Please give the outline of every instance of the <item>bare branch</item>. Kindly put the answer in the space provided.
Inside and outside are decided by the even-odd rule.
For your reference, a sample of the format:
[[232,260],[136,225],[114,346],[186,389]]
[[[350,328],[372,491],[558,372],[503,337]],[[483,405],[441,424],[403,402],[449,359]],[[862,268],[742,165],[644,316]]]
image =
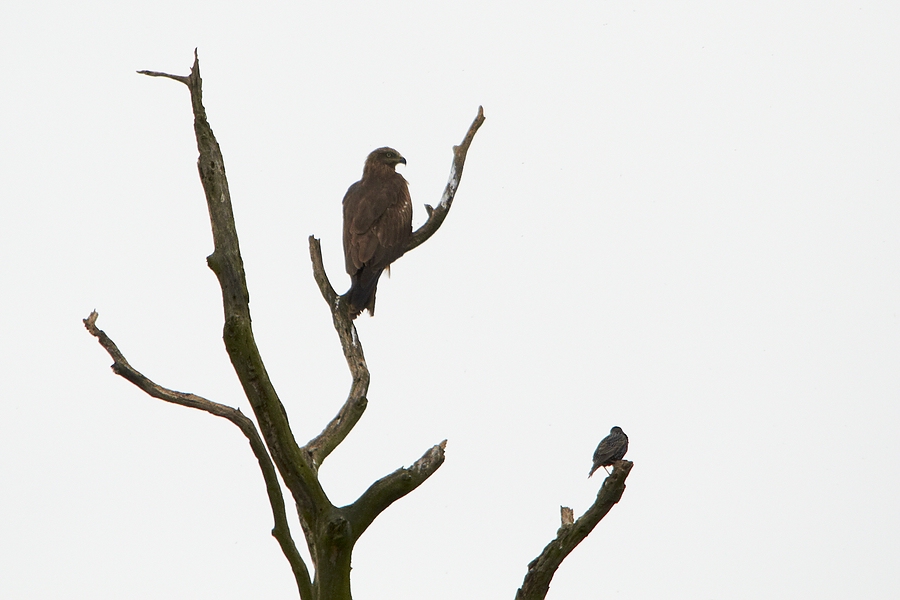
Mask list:
[[620,460],[615,463],[612,473],[604,481],[593,505],[574,523],[568,525],[564,507],[562,513],[562,525],[558,530],[556,538],[547,545],[539,556],[528,565],[528,571],[524,579],[522,587],[516,592],[516,600],[542,600],[546,597],[552,578],[562,562],[583,539],[588,536],[599,522],[621,498],[625,488],[625,482],[633,466],[632,461]]
[[214,243],[214,251],[207,259],[208,265],[218,278],[222,292],[224,315],[223,339],[232,364],[257,419],[262,436],[277,468],[303,514],[311,522],[315,522],[316,515],[332,507],[304,453],[294,439],[285,410],[269,377],[253,335],[249,305],[249,297],[222,153],[214,134],[208,122],[202,100],[202,82],[196,49],[195,58],[189,77],[172,77],[187,84],[190,91],[198,152],[198,170],[206,197]]
[[345,358],[352,376],[351,388],[347,399],[339,412],[319,435],[309,442],[305,448],[309,452],[313,466],[317,469],[324,460],[346,437],[361,417],[367,405],[366,397],[370,376],[356,328],[341,297],[336,294],[328,279],[323,264],[320,241],[313,236],[309,237],[309,247],[314,276],[324,298],[329,305],[332,314],[334,327],[339,336]]
[[145,70],[140,70],[136,73],[152,77],[160,77],[172,79],[180,82],[186,85],[190,86],[190,82],[189,77],[183,76],[174,75],[162,72],[153,71]]
[[309,238],[309,249],[313,270],[314,278],[325,301],[331,306],[335,304],[339,297],[331,285],[324,268],[320,240],[311,235]]
[[152,381],[131,366],[113,341],[95,325],[99,314],[94,310],[87,318],[83,320],[86,329],[95,337],[114,361],[112,368],[113,372],[127,380],[152,397],[183,406],[195,408],[226,419],[236,425],[247,438],[260,466],[264,479],[275,522],[272,533],[280,545],[291,566],[301,597],[305,600],[312,598],[312,587],[307,567],[299,554],[291,536],[287,520],[284,501],[275,468],[254,423],[238,409],[214,402],[193,394],[179,392],[162,387]]
[[460,182],[467,153],[477,131],[485,120],[483,107],[479,106],[478,113],[467,132],[463,141],[460,145],[453,148],[454,157],[448,181],[437,208],[426,205],[426,210],[428,214],[428,219],[420,228],[413,233],[404,252],[409,252],[423,243],[433,235],[441,225],[448,214]]
[[431,448],[409,468],[401,468],[373,483],[355,502],[344,509],[352,525],[353,535],[356,540],[374,520],[383,511],[394,502],[414,490],[432,475],[444,462],[447,439]]

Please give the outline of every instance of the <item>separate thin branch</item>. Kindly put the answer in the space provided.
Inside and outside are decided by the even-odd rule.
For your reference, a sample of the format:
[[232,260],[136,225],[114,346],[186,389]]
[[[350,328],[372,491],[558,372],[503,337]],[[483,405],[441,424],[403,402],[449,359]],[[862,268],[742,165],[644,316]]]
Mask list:
[[309,454],[314,467],[318,468],[324,460],[346,437],[361,417],[367,406],[366,396],[370,380],[370,376],[354,322],[349,315],[349,311],[343,306],[341,297],[337,295],[330,283],[325,272],[322,258],[320,241],[313,236],[309,237],[309,249],[315,279],[323,296],[330,306],[333,319],[352,378],[351,388],[347,399],[339,412],[318,436],[309,442],[305,447]]
[[563,511],[563,523],[557,533],[556,538],[547,545],[539,556],[528,565],[528,571],[524,579],[522,587],[516,593],[516,600],[542,600],[546,597],[552,578],[562,562],[583,539],[588,536],[599,522],[621,498],[625,488],[625,482],[633,466],[632,461],[620,460],[615,463],[612,473],[604,481],[593,505],[575,523],[567,524],[566,512]]
[[431,448],[409,468],[401,468],[373,483],[355,502],[344,509],[352,525],[355,540],[359,537],[378,515],[394,502],[414,490],[432,475],[444,463],[447,439]]
[[423,243],[433,235],[442,224],[450,209],[461,179],[466,156],[470,145],[476,133],[485,120],[483,107],[479,106],[477,115],[466,134],[462,143],[453,147],[454,156],[448,181],[437,208],[433,208],[429,205],[425,206],[429,216],[426,222],[411,235],[404,252],[409,252]]
[[312,597],[312,589],[308,570],[291,537],[286,515],[284,501],[275,468],[254,423],[238,409],[214,402],[193,394],[179,392],[162,387],[152,381],[131,366],[113,341],[95,325],[99,314],[95,310],[83,321],[86,329],[95,337],[114,361],[112,368],[113,372],[127,380],[152,397],[183,406],[195,408],[226,419],[236,425],[247,438],[262,472],[273,513],[275,524],[271,533],[279,543],[292,568],[301,596],[304,600]]

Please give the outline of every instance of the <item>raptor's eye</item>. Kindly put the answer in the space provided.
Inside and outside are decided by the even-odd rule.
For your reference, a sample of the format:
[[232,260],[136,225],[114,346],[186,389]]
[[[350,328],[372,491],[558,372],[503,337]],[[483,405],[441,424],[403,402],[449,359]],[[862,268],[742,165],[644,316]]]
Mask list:
[[387,152],[386,155],[386,157],[391,158],[395,157],[393,156],[395,155],[391,152]]

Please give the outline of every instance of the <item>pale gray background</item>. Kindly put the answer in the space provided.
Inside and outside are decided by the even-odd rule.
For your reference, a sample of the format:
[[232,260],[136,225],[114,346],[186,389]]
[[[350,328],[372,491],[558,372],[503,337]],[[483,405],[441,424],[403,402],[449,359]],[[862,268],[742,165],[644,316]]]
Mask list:
[[249,281],[256,336],[300,439],[317,434],[343,401],[350,381],[328,313],[311,278],[306,237],[319,235],[335,287],[347,289],[340,247],[340,200],[374,147],[391,144],[403,153],[419,225],[446,183],[452,153],[482,103],[488,119],[474,141],[454,208],[436,237],[398,263],[379,289],[378,316],[358,321],[372,373],[369,410],[320,473],[333,502],[349,503],[371,482],[448,437],[447,461],[429,482],[388,510],[363,537],[353,558],[355,599],[512,598],[529,563],[556,532],[560,503],[584,512],[602,480],[585,478],[594,446],[616,424],[630,434],[633,469],[623,501],[561,567],[549,598],[897,598],[900,594],[898,423],[900,262],[898,191],[900,116],[900,10],[890,2],[366,2],[157,2],[5,2],[0,10],[0,270],[4,324],[0,353],[0,593],[3,598],[290,598],[296,595],[289,568],[269,532],[272,522],[259,472],[243,436],[228,422],[148,398],[109,371],[110,359],[81,326],[90,309],[136,367],[161,384],[247,409],[221,343],[221,309],[217,282],[204,264],[212,242],[198,178],[188,93],[179,83],[136,76],[138,68],[186,74],[199,45],[208,115],[224,151]]

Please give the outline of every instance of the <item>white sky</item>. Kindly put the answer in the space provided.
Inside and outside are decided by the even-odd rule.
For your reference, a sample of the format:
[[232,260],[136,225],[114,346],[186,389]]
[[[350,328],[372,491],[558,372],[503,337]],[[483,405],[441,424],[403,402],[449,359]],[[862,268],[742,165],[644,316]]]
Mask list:
[[900,598],[899,438],[900,280],[900,9],[890,2],[662,2],[446,3],[255,2],[240,8],[216,2],[5,2],[0,9],[0,245],[4,331],[0,346],[0,598],[295,598],[289,567],[269,533],[272,521],[259,471],[242,435],[226,421],[149,398],[109,371],[110,359],[80,324],[92,309],[134,366],[159,383],[249,410],[223,351],[218,283],[204,264],[212,241],[198,177],[188,92],[180,83],[137,76],[138,68],[186,74],[198,45],[208,113],[224,153],[250,286],[256,336],[301,442],[316,434],[343,402],[350,380],[330,318],[311,277],[306,237],[317,234],[335,287],[347,288],[340,247],[340,201],[372,148],[390,144],[405,154],[418,225],[446,182],[452,154],[482,103],[488,119],[474,140],[454,208],[436,237],[400,261],[379,288],[377,317],[358,321],[372,374],[369,411],[320,473],[334,503],[349,503],[373,481],[448,438],[447,462],[426,484],[390,508],[363,537],[353,557],[355,600],[512,598],[530,562],[557,531],[560,503],[584,512],[603,479],[585,479],[595,444],[616,424],[629,433],[634,467],[623,500],[560,568],[549,599]]

